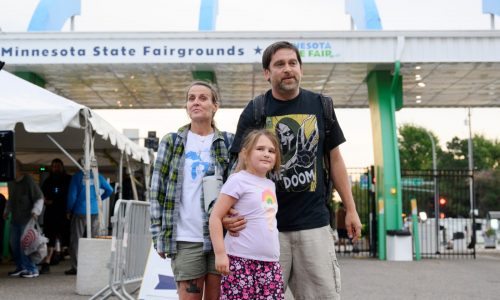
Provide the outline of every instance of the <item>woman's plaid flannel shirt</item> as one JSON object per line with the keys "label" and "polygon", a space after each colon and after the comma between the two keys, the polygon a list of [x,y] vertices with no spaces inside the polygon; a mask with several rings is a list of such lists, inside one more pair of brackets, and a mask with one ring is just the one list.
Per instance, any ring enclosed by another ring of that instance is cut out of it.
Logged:
{"label": "woman's plaid flannel shirt", "polygon": [[[161,141],[159,147],[151,181],[150,199],[151,203],[150,209],[151,221],[150,231],[152,235],[154,245],[157,252],[164,252],[167,256],[171,257],[177,253],[176,232],[176,226],[179,216],[179,211],[181,196],[183,179],[184,159],[184,149],[190,125],[189,124],[180,128],[176,134],[170,133],[164,136]],[[211,157],[212,161],[217,163],[217,170],[223,170],[223,176],[225,181],[230,170],[230,161],[228,147],[233,141],[234,135],[230,133],[224,133],[215,128],[214,136],[211,148]],[[212,249],[208,228],[208,214],[204,214],[203,237],[204,235],[203,251],[209,251]],[[204,207],[203,193],[200,200],[200,207]]]}

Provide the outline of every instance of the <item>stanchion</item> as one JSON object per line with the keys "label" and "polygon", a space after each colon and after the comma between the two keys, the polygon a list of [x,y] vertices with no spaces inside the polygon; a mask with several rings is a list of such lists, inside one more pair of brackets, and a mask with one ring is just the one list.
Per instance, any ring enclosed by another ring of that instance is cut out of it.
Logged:
{"label": "stanchion", "polygon": [[418,222],[417,202],[415,198],[414,197],[412,200],[411,198],[412,218],[412,228],[414,243],[415,256],[415,260],[417,261],[421,260],[420,245]]}
{"label": "stanchion", "polygon": [[384,200],[379,198],[378,203],[377,229],[378,233],[377,235],[378,237],[378,256],[380,260],[385,260],[386,258],[386,240],[385,221],[384,204]]}

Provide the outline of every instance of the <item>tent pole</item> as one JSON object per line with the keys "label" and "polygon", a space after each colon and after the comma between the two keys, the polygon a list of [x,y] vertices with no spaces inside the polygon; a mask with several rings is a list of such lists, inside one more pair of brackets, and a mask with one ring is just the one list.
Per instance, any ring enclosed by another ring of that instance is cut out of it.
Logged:
{"label": "tent pole", "polygon": [[80,165],[77,161],[77,160],[72,157],[71,154],[64,149],[53,137],[48,134],[47,133],[47,137],[63,152],[78,168],[82,171],[84,171],[84,170],[83,166]]}
{"label": "tent pole", "polygon": [[150,177],[149,179],[150,169],[150,164],[145,164],[143,165],[144,181],[145,185],[144,194],[145,192],[144,197],[145,201],[149,202],[150,183]]}
{"label": "tent pole", "polygon": [[89,116],[88,114],[88,110],[84,110],[85,120],[85,128],[84,151],[84,171],[85,187],[86,195],[85,193],[86,201],[86,226],[87,234],[86,236],[88,239],[91,238],[91,214],[90,191],[90,142],[92,131],[90,124],[88,121]]}
{"label": "tent pole", "polygon": [[123,159],[124,153],[122,150],[119,163],[119,198],[117,199],[123,199]]}
{"label": "tent pole", "polygon": [[136,184],[135,182],[133,173],[132,168],[131,168],[129,159],[128,154],[125,154],[127,164],[130,178],[132,190],[133,192],[134,200],[138,200],[138,196],[137,191]]}

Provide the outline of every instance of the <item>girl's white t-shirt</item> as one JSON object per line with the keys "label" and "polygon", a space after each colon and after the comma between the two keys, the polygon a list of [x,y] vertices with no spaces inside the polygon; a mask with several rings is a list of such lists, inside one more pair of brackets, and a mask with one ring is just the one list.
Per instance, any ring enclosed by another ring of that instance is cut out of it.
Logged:
{"label": "girl's white t-shirt", "polygon": [[189,131],[187,137],[187,141],[185,147],[185,157],[183,177],[182,193],[179,211],[179,217],[176,225],[177,233],[176,241],[199,242],[204,242],[203,231],[203,219],[204,209],[201,202],[202,184],[202,180],[212,163],[210,154],[210,150],[214,134],[205,136],[201,136]]}
{"label": "girl's white t-shirt", "polygon": [[221,189],[222,193],[238,199],[234,207],[247,221],[246,228],[239,232],[239,237],[233,237],[227,233],[225,240],[226,253],[230,255],[251,259],[265,261],[279,261],[280,250],[279,243],[279,234],[277,228],[276,214],[278,209],[275,186],[274,182],[266,178],[259,177],[246,171],[241,171],[231,175]]}

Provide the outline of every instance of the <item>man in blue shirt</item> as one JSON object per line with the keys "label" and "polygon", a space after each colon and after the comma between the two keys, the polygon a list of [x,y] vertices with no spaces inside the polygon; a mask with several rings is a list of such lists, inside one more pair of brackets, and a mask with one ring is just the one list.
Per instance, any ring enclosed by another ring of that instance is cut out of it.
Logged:
{"label": "man in blue shirt", "polygon": [[[72,268],[64,272],[67,275],[76,275],[77,271],[78,244],[80,238],[84,236],[86,225],[86,200],[84,175],[82,171],[79,171],[73,175],[70,183],[67,202],[67,215],[71,220],[70,250],[71,262]],[[90,201],[91,207],[90,211],[91,215],[91,236],[93,237],[97,236],[99,227],[98,212],[98,206],[94,183],[93,175],[91,171],[90,182]],[[99,174],[99,189],[104,191],[101,194],[101,199],[106,199],[112,194],[113,189],[102,175]]]}

